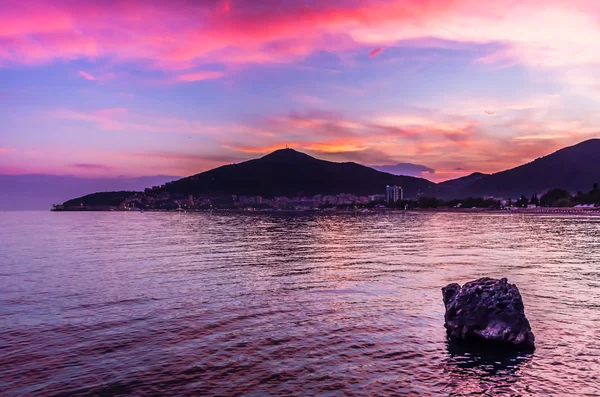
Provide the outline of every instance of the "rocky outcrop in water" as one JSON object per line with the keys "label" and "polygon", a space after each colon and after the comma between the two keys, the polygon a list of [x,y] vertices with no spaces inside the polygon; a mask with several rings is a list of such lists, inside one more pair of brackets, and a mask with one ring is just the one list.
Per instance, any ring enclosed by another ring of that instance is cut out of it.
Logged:
{"label": "rocky outcrop in water", "polygon": [[523,302],[518,289],[514,284],[509,284],[506,278],[500,279],[482,278],[467,283],[462,287],[458,284],[454,283],[442,288],[443,298],[446,310],[444,325],[450,338],[456,341],[493,344],[514,347],[520,349],[534,349],[534,337],[529,322],[525,316]]}

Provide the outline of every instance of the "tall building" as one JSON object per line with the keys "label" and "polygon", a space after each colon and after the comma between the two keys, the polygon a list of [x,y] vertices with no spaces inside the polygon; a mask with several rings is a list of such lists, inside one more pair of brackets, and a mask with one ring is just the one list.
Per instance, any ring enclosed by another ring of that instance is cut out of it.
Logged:
{"label": "tall building", "polygon": [[396,185],[392,186],[388,185],[387,187],[386,185],[386,192],[385,199],[386,197],[386,202],[392,202],[394,203],[398,201],[403,200],[403,189],[400,187]]}

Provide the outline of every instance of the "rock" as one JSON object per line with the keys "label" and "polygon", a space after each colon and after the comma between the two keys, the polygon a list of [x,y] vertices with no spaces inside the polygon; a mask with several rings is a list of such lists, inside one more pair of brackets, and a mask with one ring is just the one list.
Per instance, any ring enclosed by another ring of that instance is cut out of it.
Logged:
{"label": "rock", "polygon": [[518,289],[515,285],[508,283],[506,278],[499,279],[482,278],[467,283],[462,287],[458,284],[454,283],[442,288],[443,298],[446,310],[444,325],[450,338],[456,341],[472,342],[474,343],[481,342],[511,347],[524,350],[534,349],[534,337],[529,322],[525,316],[523,302]]}

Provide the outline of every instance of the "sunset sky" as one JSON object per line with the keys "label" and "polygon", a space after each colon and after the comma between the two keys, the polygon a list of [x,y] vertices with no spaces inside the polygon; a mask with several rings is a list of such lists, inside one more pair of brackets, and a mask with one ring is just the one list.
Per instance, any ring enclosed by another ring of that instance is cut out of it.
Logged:
{"label": "sunset sky", "polygon": [[0,174],[38,173],[87,176],[189,175],[227,163],[251,159],[287,145],[320,158],[372,165],[413,164],[414,172],[436,182],[476,172],[494,172],[524,163],[563,147],[600,135],[600,2],[589,0],[492,0],[358,0],[298,1],[294,0],[48,1],[0,0]]}

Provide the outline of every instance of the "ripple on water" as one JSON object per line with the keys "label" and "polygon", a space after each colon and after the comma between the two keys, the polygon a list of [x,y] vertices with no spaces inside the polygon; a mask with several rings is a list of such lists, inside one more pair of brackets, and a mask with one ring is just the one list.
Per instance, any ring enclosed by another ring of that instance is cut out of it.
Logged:
{"label": "ripple on water", "polygon": [[[410,214],[291,216],[230,214],[1,213],[0,218],[0,275],[4,284],[0,292],[0,389],[2,396],[41,395],[292,395],[296,396],[391,395],[600,395],[600,284],[598,280],[600,257],[600,218],[501,215]],[[467,350],[446,341],[440,288],[450,282],[463,282],[482,276],[506,277],[520,287],[538,347],[532,355]]]}

